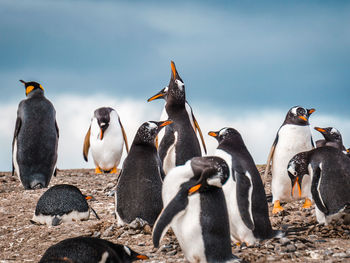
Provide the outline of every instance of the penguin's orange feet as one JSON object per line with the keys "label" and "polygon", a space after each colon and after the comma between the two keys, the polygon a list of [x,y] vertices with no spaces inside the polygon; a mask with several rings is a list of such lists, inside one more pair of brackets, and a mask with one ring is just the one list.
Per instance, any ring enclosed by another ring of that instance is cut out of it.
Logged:
{"label": "penguin's orange feet", "polygon": [[278,214],[278,213],[283,211],[285,209],[280,205],[280,201],[278,200],[277,199],[274,203],[274,206],[272,212],[274,214]]}
{"label": "penguin's orange feet", "polygon": [[311,208],[312,204],[312,201],[310,199],[306,198],[303,206],[302,207],[302,208],[307,209]]}
{"label": "penguin's orange feet", "polygon": [[109,173],[116,174],[117,172],[117,167],[116,166],[114,167],[113,168]]}
{"label": "penguin's orange feet", "polygon": [[97,166],[95,169],[95,173],[98,174],[102,174],[103,173],[99,167]]}

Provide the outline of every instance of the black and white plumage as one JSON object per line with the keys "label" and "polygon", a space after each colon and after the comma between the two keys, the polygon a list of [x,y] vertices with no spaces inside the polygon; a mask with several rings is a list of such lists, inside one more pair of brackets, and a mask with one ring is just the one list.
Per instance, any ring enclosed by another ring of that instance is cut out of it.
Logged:
{"label": "black and white plumage", "polygon": [[144,220],[151,225],[153,225],[163,206],[161,195],[162,187],[162,178],[164,178],[164,174],[159,156],[155,144],[155,139],[159,131],[165,126],[173,122],[167,121],[158,122],[150,121],[142,124],[136,134],[128,155],[124,161],[117,185],[115,204],[115,211],[117,216],[118,224],[130,223],[137,218]]}
{"label": "black and white plumage", "polygon": [[325,139],[316,141],[316,147],[329,146],[331,146],[343,151],[343,150],[346,151],[346,148],[344,147],[341,133],[335,128],[333,127],[319,128],[321,127],[314,127],[314,129],[318,131],[323,135],[324,138]]}
{"label": "black and white plumage", "polygon": [[88,152],[90,147],[96,169],[96,173],[100,173],[104,172],[111,173],[116,173],[117,166],[119,165],[123,150],[124,142],[127,152],[129,151],[128,146],[127,137],[119,116],[115,109],[108,107],[102,107],[95,110],[87,133],[85,137],[83,149],[83,154],[85,161],[88,161]]}
{"label": "black and white plumage", "polygon": [[160,241],[170,226],[172,228],[178,240],[186,259],[190,262],[236,262],[237,258],[232,254],[228,216],[225,199],[222,189],[222,185],[226,182],[229,176],[229,168],[225,161],[218,157],[196,157],[186,162],[186,164],[175,168],[170,171],[165,178],[162,193],[164,208],[157,220],[153,230],[153,242],[155,247],[158,247]]}
{"label": "black and white plumage", "polygon": [[[311,189],[312,196],[315,202],[316,218],[319,223],[329,224],[332,220],[341,216],[345,213],[350,215],[350,159],[339,150],[330,146],[324,146],[307,152],[303,152],[296,155],[291,159],[288,165],[288,174],[290,178],[292,186],[299,185],[300,188],[310,187]],[[311,176],[311,186],[304,186],[304,179]]]}
{"label": "black and white plumage", "polygon": [[230,168],[229,178],[223,187],[229,215],[231,236],[233,237],[234,241],[242,243],[253,244],[259,240],[282,236],[282,232],[273,230],[269,218],[268,206],[262,181],[253,159],[245,145],[243,140],[239,132],[232,128],[224,128],[219,131],[212,131],[208,134],[217,139],[219,144],[215,153],[215,155],[224,159]]}
{"label": "black and white plumage", "polygon": [[125,245],[115,244],[109,241],[103,239],[91,237],[85,237],[81,236],[79,237],[71,238],[63,240],[56,244],[48,248],[38,263],[56,263],[62,262],[75,263],[79,262],[80,263],[127,263],[139,260],[149,259],[148,257],[137,253]]}
{"label": "black and white plumage", "polygon": [[[290,159],[297,153],[310,150],[314,147],[309,126],[309,116],[316,110],[312,109],[306,109],[296,105],[289,110],[283,123],[278,131],[274,142],[271,148],[268,158],[264,178],[266,178],[269,171],[271,162],[272,162],[272,179],[271,188],[274,206],[273,211],[274,214],[283,210],[283,208],[280,204],[280,201],[288,201],[292,199],[290,194],[291,188],[287,171],[287,166]],[[299,195],[294,195],[294,198],[305,198],[304,208],[310,208],[312,203],[311,204],[312,197],[308,187],[304,187],[303,191],[299,191]],[[304,184],[311,184],[309,178],[307,178]]]}
{"label": "black and white plumage", "polygon": [[32,219],[33,223],[43,224],[47,224],[49,226],[55,226],[60,224],[64,222],[68,222],[84,220],[88,220],[90,215],[90,209],[94,212],[95,216],[99,219],[97,215],[94,210],[90,208],[86,200],[86,196],[82,194],[80,190],[76,187],[72,185],[64,184],[59,184],[61,185],[56,185],[50,188],[40,197],[36,206],[35,213]]}
{"label": "black and white plumage", "polygon": [[21,101],[18,107],[17,116],[12,146],[12,176],[16,172],[21,182],[25,189],[30,189],[43,188],[48,186],[52,176],[56,172],[57,150],[59,133],[56,121],[56,113],[53,105],[44,95],[44,89],[38,82],[24,82],[22,79],[21,82],[25,85],[27,98]]}

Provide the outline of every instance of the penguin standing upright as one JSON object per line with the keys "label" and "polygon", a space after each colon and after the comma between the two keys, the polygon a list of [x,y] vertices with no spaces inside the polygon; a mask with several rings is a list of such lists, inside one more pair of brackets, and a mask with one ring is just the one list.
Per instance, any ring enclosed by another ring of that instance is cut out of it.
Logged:
{"label": "penguin standing upright", "polygon": [[[311,150],[314,146],[308,121],[309,117],[316,109],[306,109],[299,106],[295,106],[290,109],[287,114],[283,124],[279,129],[269,155],[265,172],[264,178],[266,178],[270,168],[270,164],[272,160],[272,180],[271,187],[273,198],[274,207],[272,212],[275,214],[284,210],[280,203],[281,200],[291,200],[291,188],[287,171],[287,166],[290,159],[299,152]],[[303,191],[299,193],[299,198],[305,198],[305,202],[302,208],[310,208],[312,204],[311,200],[312,200],[310,188],[305,186]],[[306,178],[304,183],[307,185],[311,184],[309,178]]]}
{"label": "penguin standing upright", "polygon": [[239,132],[232,128],[224,128],[216,132],[210,131],[209,135],[217,139],[219,143],[215,155],[224,159],[230,168],[229,178],[223,187],[229,215],[231,236],[240,243],[244,242],[248,244],[253,244],[259,240],[275,237],[282,234],[278,231],[273,231],[269,218],[268,206],[262,181],[253,159],[245,145],[243,140]]}
{"label": "penguin standing upright", "polygon": [[[311,189],[312,196],[315,202],[316,217],[319,224],[320,223],[329,224],[332,220],[336,220],[344,214],[350,214],[350,159],[339,150],[334,147],[328,146],[324,146],[305,152],[299,153],[292,158],[288,165],[288,174],[291,181],[292,189],[297,188],[300,192],[306,187],[312,188]],[[305,185],[304,182],[307,177],[311,177],[311,185]]]}
{"label": "penguin standing upright", "polygon": [[127,152],[129,151],[128,146],[126,133],[120,120],[119,116],[115,110],[109,107],[103,107],[95,110],[94,115],[91,121],[91,124],[85,137],[83,150],[83,154],[85,161],[88,161],[88,153],[90,146],[96,169],[96,173],[116,173],[122,154],[124,143],[125,142]]}
{"label": "penguin standing upright", "polygon": [[322,128],[318,127],[314,127],[314,129],[320,132],[324,137],[324,138],[325,139],[316,141],[316,147],[329,146],[331,146],[343,151],[343,150],[346,151],[346,148],[344,147],[341,133],[335,128],[331,127]]}
{"label": "penguin standing upright", "polygon": [[172,60],[171,63],[171,78],[168,87],[165,109],[170,119],[173,120],[173,124],[168,126],[165,130],[165,134],[160,143],[159,148],[159,156],[160,156],[165,174],[167,174],[174,166],[182,165],[191,158],[201,156],[201,151],[199,143],[188,114],[186,108],[185,86],[176,69],[175,64]]}
{"label": "penguin standing upright", "polygon": [[71,262],[88,263],[99,263],[104,262],[123,263],[127,263],[135,261],[148,259],[148,257],[137,253],[125,245],[115,244],[109,241],[103,239],[92,237],[85,237],[81,236],[63,240],[56,244],[48,248],[38,263],[53,263],[57,262],[67,263]]}
{"label": "penguin standing upright", "polygon": [[152,121],[143,123],[138,130],[136,134],[128,155],[124,161],[117,185],[115,197],[115,210],[119,226],[125,223],[129,223],[138,218],[147,221],[148,224],[153,225],[163,206],[161,195],[162,183],[162,179],[164,175],[161,162],[155,144],[155,139],[160,129],[173,122],[169,121],[156,122]]}
{"label": "penguin standing upright", "polygon": [[186,162],[186,164],[175,168],[170,171],[165,178],[162,191],[162,196],[164,204],[164,208],[157,220],[153,230],[153,245],[158,248],[160,241],[170,226],[173,230],[178,240],[186,259],[190,262],[236,262],[237,258],[232,254],[230,236],[229,221],[224,194],[221,188],[229,176],[229,168],[225,161],[218,157],[211,156],[209,157],[196,157]]}
{"label": "penguin standing upright", "polygon": [[56,173],[57,150],[59,134],[56,118],[56,113],[53,105],[44,95],[44,89],[38,82],[27,82],[20,80],[25,86],[27,99],[21,101],[18,107],[17,113],[17,117],[12,146],[12,176],[16,172],[21,182],[25,189],[34,189],[47,187],[51,179],[52,175]]}

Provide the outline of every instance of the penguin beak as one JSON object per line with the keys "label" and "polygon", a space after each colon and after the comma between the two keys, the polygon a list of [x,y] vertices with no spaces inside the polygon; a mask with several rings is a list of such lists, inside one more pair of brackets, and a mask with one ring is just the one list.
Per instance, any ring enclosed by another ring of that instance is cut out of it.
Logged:
{"label": "penguin beak", "polygon": [[176,66],[175,68],[175,64],[172,60],[171,62],[171,67],[172,73],[172,77],[175,81],[177,75]]}
{"label": "penguin beak", "polygon": [[216,138],[218,135],[218,133],[216,132],[211,131],[207,134],[209,135]]}
{"label": "penguin beak", "polygon": [[150,258],[144,255],[137,255],[137,257],[136,255],[137,259],[144,260],[146,260]]}
{"label": "penguin beak", "polygon": [[101,124],[100,125],[100,140],[102,140],[104,136],[104,132],[105,132],[109,125],[108,123],[103,123]]}
{"label": "penguin beak", "polygon": [[291,195],[294,196],[294,190],[297,185],[298,188],[298,194],[300,199],[301,195],[301,185],[299,181],[299,177],[295,177],[294,182],[292,180],[292,191]]}
{"label": "penguin beak", "polygon": [[201,187],[203,185],[200,184],[198,184],[194,186],[189,189],[188,194],[191,195],[197,192],[198,192],[198,191]]}
{"label": "penguin beak", "polygon": [[311,109],[306,110],[308,111],[308,116],[310,116],[313,112],[317,111],[313,108]]}
{"label": "penguin beak", "polygon": [[163,127],[168,125],[174,122],[171,120],[166,120],[168,121],[160,122],[160,123],[159,127]]}
{"label": "penguin beak", "polygon": [[166,94],[164,91],[165,90],[162,90],[156,94],[148,99],[147,101],[149,102],[157,99],[164,98]]}
{"label": "penguin beak", "polygon": [[26,83],[26,82],[22,80],[18,80],[25,85]]}
{"label": "penguin beak", "polygon": [[308,121],[308,120],[307,116],[303,115],[305,116],[298,116],[299,118],[306,122]]}
{"label": "penguin beak", "polygon": [[327,131],[325,129],[317,127],[314,127],[314,129],[322,133],[325,133]]}

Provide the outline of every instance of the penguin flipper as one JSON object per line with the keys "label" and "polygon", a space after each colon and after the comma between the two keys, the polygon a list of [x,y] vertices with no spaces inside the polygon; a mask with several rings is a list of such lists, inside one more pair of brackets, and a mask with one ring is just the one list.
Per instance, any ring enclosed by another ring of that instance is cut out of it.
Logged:
{"label": "penguin flipper", "polygon": [[320,182],[321,172],[322,172],[320,167],[318,166],[316,167],[312,166],[313,174],[312,182],[311,187],[311,192],[317,208],[325,214],[329,214],[329,212],[327,208],[323,202],[322,198],[318,190],[318,186]]}
{"label": "penguin flipper", "polygon": [[237,202],[239,211],[242,219],[245,224],[250,230],[254,230],[255,227],[254,224],[252,212],[251,206],[252,208],[252,187],[251,180],[248,175],[247,175],[242,172],[235,171],[236,177],[236,184],[237,182],[236,190]]}
{"label": "penguin flipper", "polygon": [[265,185],[265,178],[267,178],[267,176],[270,170],[271,166],[272,160],[274,153],[278,140],[278,132],[276,136],[276,137],[270,150],[270,153],[269,153],[264,174],[263,178],[262,179],[263,185]]}
{"label": "penguin flipper", "polygon": [[91,124],[87,132],[84,140],[83,151],[84,160],[87,162],[88,160],[88,155],[90,144],[90,140]]}
{"label": "penguin flipper", "polygon": [[159,247],[159,243],[163,236],[164,236],[172,221],[175,216],[182,211],[185,210],[188,204],[188,188],[186,188],[182,187],[178,193],[176,195],[162,211],[158,217],[157,221],[156,221],[154,226],[152,235],[152,239],[154,246],[155,247]]}
{"label": "penguin flipper", "polygon": [[192,111],[192,116],[194,124],[199,133],[201,140],[202,144],[205,154],[207,154],[207,151],[203,135],[199,125]]}
{"label": "penguin flipper", "polygon": [[[15,127],[14,135],[12,143],[12,153],[14,150],[14,146],[15,140],[16,140],[20,130],[22,120],[21,122],[21,119],[18,117],[17,116]],[[14,160],[12,160],[12,172],[12,176],[14,176],[15,169],[14,164]],[[13,153],[12,155],[12,159],[13,159]]]}
{"label": "penguin flipper", "polygon": [[122,124],[120,120],[120,118],[118,118],[119,122],[119,123],[121,127],[122,132],[125,143],[127,153],[129,153],[129,149],[128,144],[126,133]]}
{"label": "penguin flipper", "polygon": [[59,130],[56,119],[55,121],[55,126],[57,134],[57,138],[59,138]]}

